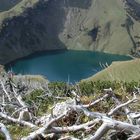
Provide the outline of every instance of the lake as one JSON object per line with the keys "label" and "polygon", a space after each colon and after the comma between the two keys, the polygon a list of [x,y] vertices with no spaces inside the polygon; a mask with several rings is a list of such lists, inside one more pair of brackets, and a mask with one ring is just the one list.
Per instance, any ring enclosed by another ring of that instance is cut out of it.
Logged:
{"label": "lake", "polygon": [[17,74],[36,74],[45,76],[49,81],[62,81],[66,82],[68,81],[72,83],[80,81],[82,79],[86,78],[95,74],[103,69],[102,64],[106,64],[110,65],[113,61],[120,61],[129,60],[132,58],[128,56],[118,55],[109,54],[96,52],[86,51],[76,51],[70,50],[68,51],[57,51],[43,52],[37,53],[21,59],[15,61],[7,65],[6,68],[11,70],[11,68],[13,72]]}

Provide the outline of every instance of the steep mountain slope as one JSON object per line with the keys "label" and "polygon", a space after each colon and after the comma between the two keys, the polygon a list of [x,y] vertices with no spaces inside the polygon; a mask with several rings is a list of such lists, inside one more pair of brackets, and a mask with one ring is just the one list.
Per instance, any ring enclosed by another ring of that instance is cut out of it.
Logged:
{"label": "steep mountain slope", "polygon": [[119,54],[128,54],[139,55],[139,38],[140,27],[139,18],[139,10],[140,4],[139,0],[122,0],[124,1],[116,0],[23,0],[11,9],[5,12],[0,12],[0,28],[1,26],[0,35],[0,63],[4,64],[8,62],[17,58],[25,56],[32,53],[36,51],[46,50],[65,49],[78,49],[96,51],[100,51]]}
{"label": "steep mountain slope", "polygon": [[135,60],[120,62],[113,62],[109,67],[105,69],[93,76],[82,81],[99,81],[97,80],[106,81],[112,81],[116,80],[117,81],[121,81],[130,82],[134,80],[135,81],[136,81],[140,82],[140,59],[133,59]]}

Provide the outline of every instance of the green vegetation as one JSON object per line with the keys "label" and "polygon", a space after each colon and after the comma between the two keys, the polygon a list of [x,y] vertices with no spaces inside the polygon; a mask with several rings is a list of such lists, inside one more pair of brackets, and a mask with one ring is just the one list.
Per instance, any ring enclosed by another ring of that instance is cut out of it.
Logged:
{"label": "green vegetation", "polygon": [[42,96],[45,95],[44,91],[40,90],[36,90],[32,92],[28,95],[24,97],[25,102],[31,106],[34,105],[36,105],[37,109],[31,108],[31,109],[36,112],[33,112],[36,116],[40,116],[44,114],[45,112],[49,112],[48,111],[53,104],[54,102],[52,97],[46,96]]}
{"label": "green vegetation", "polygon": [[14,135],[11,136],[13,136],[13,140],[18,140],[23,136],[27,136],[31,131],[31,129],[26,127],[20,126],[18,126],[14,124],[13,125],[9,125],[8,128],[9,132]]}
{"label": "green vegetation", "polygon": [[98,73],[93,76],[88,78],[82,81],[99,81],[97,80],[106,81],[118,81],[129,82],[134,81],[139,82],[140,80],[140,59],[133,59],[135,60],[120,62],[113,62],[110,66]]}
{"label": "green vegetation", "polygon": [[22,14],[26,9],[34,6],[38,1],[39,0],[22,0],[22,1],[7,11],[1,12],[0,15],[0,26],[1,28],[2,23],[5,19],[9,19],[15,17],[16,16],[20,16],[20,14]]}
{"label": "green vegetation", "polygon": [[[7,123],[7,127],[10,133],[11,135],[12,133],[12,139],[14,140],[18,140],[22,138],[24,136],[28,135],[31,131],[31,129],[26,127],[15,125],[17,124],[10,124],[8,125]],[[5,138],[0,132],[0,140],[5,140]]]}
{"label": "green vegetation", "polygon": [[[135,90],[135,87],[139,87],[140,85],[138,82],[134,82],[134,81],[128,83],[124,82],[120,82],[114,81],[115,82],[109,81],[100,81],[92,82],[94,81],[89,81],[87,82],[81,82],[76,85],[68,85],[67,83],[61,82],[50,82],[48,86],[49,92],[53,94],[52,95],[44,96],[48,91],[39,90],[35,90],[29,94],[23,97],[24,101],[30,106],[32,107],[32,105],[37,107],[36,109],[32,108],[31,109],[35,116],[42,116],[42,115],[50,112],[50,108],[55,104],[53,103],[64,101],[60,99],[58,101],[55,97],[59,96],[62,97],[67,97],[67,96],[71,97],[74,95],[67,94],[69,90],[76,90],[76,91],[81,97],[81,102],[84,104],[89,104],[90,102],[95,100],[104,95],[104,89],[107,88],[112,88],[116,96],[120,101],[124,102],[133,96],[132,95],[131,93]],[[31,132],[31,129],[29,129],[25,127],[13,124],[9,124],[11,125],[7,125],[9,130],[13,137],[13,139],[19,139],[24,136],[25,136]],[[107,100],[100,102],[94,106],[89,109],[93,111],[98,111],[106,113],[107,112],[116,105],[114,103],[111,99],[112,98],[107,98]],[[87,122],[88,118],[83,115],[81,118],[79,118],[81,122]],[[65,127],[65,121],[64,123],[62,119],[59,123],[59,125],[64,125]],[[79,138],[79,133],[81,132],[77,132],[72,135],[78,135]],[[2,135],[0,135],[0,139],[2,140],[4,139]],[[126,118],[122,116],[120,120],[126,119]],[[121,116],[116,116],[115,115],[116,119],[120,117]],[[137,108],[139,108],[139,105],[137,105]],[[132,107],[131,107],[133,109],[137,109]]]}
{"label": "green vegetation", "polygon": [[[70,96],[66,93],[73,90],[75,90],[82,96],[86,96],[95,95],[95,97],[97,93],[100,93],[104,91],[104,89],[112,88],[113,91],[119,91],[120,89],[127,93],[132,93],[135,89],[136,87],[140,87],[140,82],[133,81],[129,82],[110,81],[109,81],[83,81],[85,82],[81,82],[76,85],[68,85],[67,83],[63,82],[50,82],[48,85],[49,91],[52,95],[56,96],[65,97]],[[30,100],[38,100],[37,97],[38,97],[45,94],[44,91],[40,90],[36,90],[27,96],[26,97],[26,101],[29,101],[30,104]],[[46,100],[49,96],[49,93],[47,97]],[[71,95],[70,95],[71,97],[73,96]],[[53,100],[55,100],[54,98]]]}
{"label": "green vegetation", "polygon": [[134,91],[136,87],[140,87],[140,82],[133,81],[129,82],[125,82],[111,81],[95,81],[97,82],[91,81],[87,81],[89,82],[83,82],[79,83],[80,90],[83,95],[91,95],[95,94],[99,92],[103,92],[104,89],[112,88],[115,91],[119,91],[121,89],[128,93],[132,93],[132,91]]}

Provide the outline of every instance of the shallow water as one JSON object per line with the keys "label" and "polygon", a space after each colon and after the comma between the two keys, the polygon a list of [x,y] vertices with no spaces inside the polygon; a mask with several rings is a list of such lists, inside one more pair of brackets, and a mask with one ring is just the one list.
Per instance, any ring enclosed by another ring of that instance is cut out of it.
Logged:
{"label": "shallow water", "polygon": [[17,74],[36,74],[43,75],[50,81],[63,81],[67,82],[68,81],[73,83],[76,82],[80,81],[82,79],[89,77],[102,70],[101,64],[106,64],[110,65],[113,61],[117,61],[130,60],[131,58],[127,56],[109,54],[96,52],[84,51],[75,51],[69,50],[71,51],[63,51],[45,52],[37,53],[32,55],[15,61],[10,64],[7,65],[6,68],[11,69]]}

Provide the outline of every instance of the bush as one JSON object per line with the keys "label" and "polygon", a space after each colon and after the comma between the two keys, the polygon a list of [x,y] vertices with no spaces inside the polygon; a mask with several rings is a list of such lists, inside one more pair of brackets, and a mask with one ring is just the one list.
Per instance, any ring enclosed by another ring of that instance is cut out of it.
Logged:
{"label": "bush", "polygon": [[126,91],[124,92],[132,93],[135,89],[135,87],[140,87],[140,86],[139,82],[131,81],[133,82],[122,82],[112,81],[114,82],[110,81],[95,81],[97,82],[91,81],[87,81],[89,82],[80,82],[79,85],[81,92],[84,95],[89,95],[99,92],[103,92],[104,89],[111,88],[115,91],[116,90],[120,90],[122,88]]}
{"label": "bush", "polygon": [[135,89],[135,87],[139,87],[140,86],[138,82],[132,81],[128,83],[129,82],[126,82],[124,84],[124,88],[126,88],[126,92],[132,93]]}
{"label": "bush", "polygon": [[[42,90],[36,90],[32,92],[28,95],[25,96],[27,97],[24,97],[25,102],[27,103],[32,107],[34,103],[38,108],[39,109],[35,112],[34,112],[37,116],[40,115],[45,114],[43,113],[47,112],[48,108],[52,105],[53,105],[53,98],[51,97],[40,97],[45,94]],[[33,108],[32,110],[34,110]]]}

